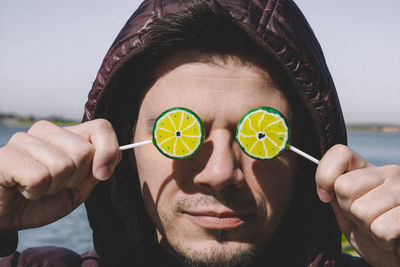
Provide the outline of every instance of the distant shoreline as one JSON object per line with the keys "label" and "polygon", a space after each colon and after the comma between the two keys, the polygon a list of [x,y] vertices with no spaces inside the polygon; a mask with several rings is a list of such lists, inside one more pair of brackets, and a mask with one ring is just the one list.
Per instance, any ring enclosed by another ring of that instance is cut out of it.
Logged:
{"label": "distant shoreline", "polygon": [[354,132],[367,132],[386,133],[393,133],[400,134],[400,126],[398,125],[387,125],[381,124],[383,125],[371,124],[347,124],[346,127],[347,131]]}
{"label": "distant shoreline", "polygon": [[[9,127],[28,127],[32,125],[36,122],[42,119],[22,118],[1,118],[0,116],[0,125],[3,125]],[[78,121],[62,119],[63,118],[43,118],[44,121],[45,120],[49,121],[57,125],[74,125],[79,123]]]}
{"label": "distant shoreline", "polygon": [[[380,124],[356,123],[351,123],[346,125],[347,131],[352,132],[365,132],[386,133],[391,133],[400,134],[400,125]],[[3,114],[0,114],[0,125],[3,125],[9,127],[28,127],[35,123],[39,119],[27,117],[1,116]],[[64,119],[65,118],[50,117],[48,118],[42,118],[58,125],[74,125],[80,123],[79,121]]]}

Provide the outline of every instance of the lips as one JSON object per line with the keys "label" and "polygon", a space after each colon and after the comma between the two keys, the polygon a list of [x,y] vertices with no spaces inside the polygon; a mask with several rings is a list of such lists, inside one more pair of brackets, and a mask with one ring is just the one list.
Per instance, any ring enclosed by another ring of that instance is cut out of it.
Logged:
{"label": "lips", "polygon": [[220,213],[212,211],[203,211],[199,212],[186,212],[184,213],[188,218],[191,222],[203,228],[218,230],[229,229],[233,229],[241,226],[247,222],[250,218],[255,216],[253,214],[241,212],[220,212]]}

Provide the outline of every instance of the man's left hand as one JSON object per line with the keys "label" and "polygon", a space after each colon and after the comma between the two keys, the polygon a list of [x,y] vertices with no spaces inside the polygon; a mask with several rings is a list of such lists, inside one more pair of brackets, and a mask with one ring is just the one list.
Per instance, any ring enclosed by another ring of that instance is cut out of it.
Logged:
{"label": "man's left hand", "polygon": [[316,175],[317,191],[321,201],[330,203],[335,213],[339,226],[353,247],[364,260],[375,266],[400,266],[400,225],[400,166],[392,165],[380,167],[375,167],[349,148],[342,145],[335,145],[322,158],[317,169]]}

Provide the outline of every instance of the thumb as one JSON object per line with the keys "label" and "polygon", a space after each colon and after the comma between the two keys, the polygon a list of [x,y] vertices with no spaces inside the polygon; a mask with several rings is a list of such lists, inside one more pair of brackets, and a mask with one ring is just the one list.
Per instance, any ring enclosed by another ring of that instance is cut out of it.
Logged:
{"label": "thumb", "polygon": [[122,154],[119,149],[118,140],[115,132],[111,123],[103,119],[98,119],[86,122],[82,124],[66,127],[70,131],[82,136],[93,145],[95,150],[94,153],[92,171],[93,175],[99,180],[106,180],[111,176],[115,168],[122,158]]}
{"label": "thumb", "polygon": [[325,153],[320,162],[317,168],[316,174],[316,178],[317,192],[321,201],[326,202],[331,202],[334,198],[334,185],[338,177],[345,173],[352,171],[352,170],[364,168],[371,166],[371,164],[365,160],[359,155],[346,146],[342,145],[335,145]]}

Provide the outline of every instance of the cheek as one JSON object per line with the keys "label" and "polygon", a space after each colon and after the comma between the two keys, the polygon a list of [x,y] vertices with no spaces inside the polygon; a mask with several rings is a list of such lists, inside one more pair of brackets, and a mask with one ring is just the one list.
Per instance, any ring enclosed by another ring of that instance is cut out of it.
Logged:
{"label": "cheek", "polygon": [[251,168],[252,174],[254,178],[252,184],[249,184],[250,187],[257,188],[253,191],[263,199],[266,205],[267,215],[270,219],[273,217],[278,219],[282,218],[289,206],[294,188],[297,166],[297,161],[291,156],[286,153],[273,160],[263,161],[253,161]]}
{"label": "cheek", "polygon": [[157,149],[152,145],[147,145],[143,147],[136,148],[135,153],[137,168],[139,176],[140,183],[142,190],[144,199],[146,203],[146,207],[150,208],[155,209],[159,201],[160,196],[163,190],[167,183],[172,172],[172,161],[159,153]]}

